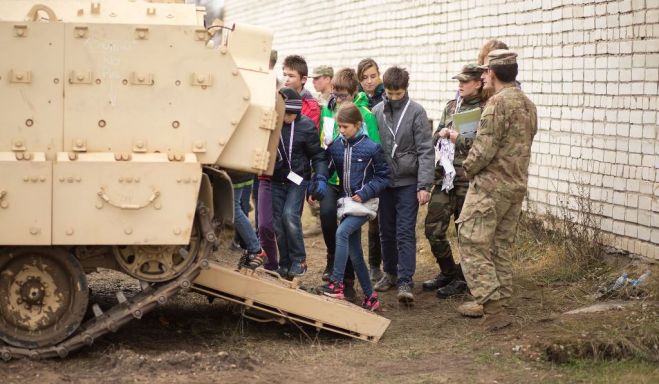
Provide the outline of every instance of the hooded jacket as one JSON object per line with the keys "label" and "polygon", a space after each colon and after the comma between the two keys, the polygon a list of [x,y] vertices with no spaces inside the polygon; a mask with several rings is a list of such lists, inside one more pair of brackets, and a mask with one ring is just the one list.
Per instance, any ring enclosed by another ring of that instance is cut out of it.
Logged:
{"label": "hooded jacket", "polygon": [[[327,162],[323,149],[319,146],[318,134],[312,121],[307,117],[299,114],[293,124],[283,124],[281,132],[280,141],[277,150],[277,159],[271,180],[275,182],[284,182],[288,181],[287,177],[291,170],[306,180],[311,179],[311,163],[316,174],[328,177]],[[294,125],[294,129],[291,143],[291,132]],[[293,148],[289,152],[289,147]]]}
{"label": "hooded jacket", "polygon": [[[372,111],[375,106],[382,101],[384,93],[384,87],[383,83],[380,83],[375,89],[372,97],[367,95],[368,101],[368,108]],[[365,92],[360,84],[359,88],[359,92]]]}
{"label": "hooded jacket", "polygon": [[320,128],[319,127],[320,115],[320,106],[317,100],[313,96],[307,89],[303,88],[300,94],[302,101],[302,114],[312,120],[316,129]]}
{"label": "hooded jacket", "polygon": [[[382,147],[385,153],[385,157],[391,168],[391,174],[390,187],[398,187],[416,184],[418,190],[425,190],[430,191],[434,177],[434,151],[432,143],[432,132],[424,107],[410,99],[407,93],[402,99],[393,102],[384,97],[382,102],[375,106],[373,112],[376,117],[379,129]],[[405,105],[409,105],[404,115]]]}
{"label": "hooded jacket", "polygon": [[[354,97],[353,102],[358,108],[364,120],[365,130],[365,134],[373,141],[378,144],[380,143],[380,136],[377,121],[375,117],[368,108],[368,98],[366,94],[362,92],[360,92]],[[333,126],[333,137],[326,142],[330,142],[336,140],[340,135],[338,125],[336,122],[335,118],[337,110],[336,100],[332,97],[328,103],[328,106],[323,108],[321,112],[320,135],[320,141],[322,146],[325,141],[324,128],[324,124],[332,122]],[[330,174],[331,176],[329,183],[333,185],[338,185],[339,183],[338,177],[334,174]]]}
{"label": "hooded jacket", "polygon": [[342,197],[350,197],[356,194],[360,196],[363,202],[378,196],[387,186],[389,182],[389,168],[380,145],[371,140],[362,132],[358,132],[354,137],[347,139],[342,136],[332,142],[326,151],[329,168],[329,172],[336,172],[340,177],[340,188]]}

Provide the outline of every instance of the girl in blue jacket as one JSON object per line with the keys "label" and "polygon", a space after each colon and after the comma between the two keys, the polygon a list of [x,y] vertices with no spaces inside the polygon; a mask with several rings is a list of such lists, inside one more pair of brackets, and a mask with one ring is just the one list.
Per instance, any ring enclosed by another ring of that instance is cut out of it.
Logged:
{"label": "girl in blue jacket", "polygon": [[339,178],[341,197],[338,202],[338,216],[341,221],[336,232],[335,260],[330,281],[319,289],[322,294],[343,299],[344,287],[343,281],[346,264],[349,256],[365,296],[362,307],[375,311],[380,307],[377,295],[372,288],[367,267],[364,260],[361,243],[361,226],[377,215],[378,194],[389,185],[389,168],[380,145],[368,138],[363,129],[363,118],[358,108],[353,103],[345,103],[339,109],[336,115],[336,120],[341,135],[327,147],[326,151],[331,175],[335,170]]}

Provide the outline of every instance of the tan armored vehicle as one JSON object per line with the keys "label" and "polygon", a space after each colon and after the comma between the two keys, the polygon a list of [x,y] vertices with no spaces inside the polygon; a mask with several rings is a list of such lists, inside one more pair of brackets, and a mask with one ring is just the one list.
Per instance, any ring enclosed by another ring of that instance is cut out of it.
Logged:
{"label": "tan armored vehicle", "polygon": [[[262,174],[272,172],[283,108],[275,89],[276,78],[268,68],[272,37],[268,31],[242,25],[203,27],[204,8],[170,2],[122,1],[0,1],[0,251],[0,358],[63,356],[163,304],[181,289],[190,289],[247,306],[262,313],[367,340],[378,341],[390,321],[351,305],[312,295],[261,270],[251,273],[226,268],[207,259],[217,239],[214,225],[232,217],[232,187],[222,168]],[[142,292],[130,298],[117,291],[117,304],[105,312],[90,303],[86,274],[100,267],[117,269],[141,281]]]}

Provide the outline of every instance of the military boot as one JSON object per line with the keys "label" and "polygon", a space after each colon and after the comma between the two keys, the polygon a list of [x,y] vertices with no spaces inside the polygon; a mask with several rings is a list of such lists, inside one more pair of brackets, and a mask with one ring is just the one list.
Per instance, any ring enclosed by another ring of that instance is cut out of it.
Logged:
{"label": "military boot", "polygon": [[503,300],[489,300],[483,305],[483,309],[485,316],[483,323],[484,326],[487,331],[495,331],[511,325],[513,321],[513,317],[509,314],[507,309]]}
{"label": "military boot", "polygon": [[455,279],[448,284],[438,289],[436,292],[437,297],[441,299],[446,299],[449,297],[463,294],[468,291],[468,287],[466,281],[459,279]]}
{"label": "military boot", "polygon": [[428,291],[432,290],[436,290],[445,286],[451,283],[456,277],[459,271],[460,277],[462,274],[461,269],[456,265],[452,257],[445,257],[437,259],[440,269],[440,273],[435,277],[431,279],[427,280],[422,283],[422,289]]}
{"label": "military boot", "polygon": [[464,303],[457,308],[457,311],[462,315],[468,317],[482,317],[484,313],[484,309],[482,305],[474,301],[470,301]]}

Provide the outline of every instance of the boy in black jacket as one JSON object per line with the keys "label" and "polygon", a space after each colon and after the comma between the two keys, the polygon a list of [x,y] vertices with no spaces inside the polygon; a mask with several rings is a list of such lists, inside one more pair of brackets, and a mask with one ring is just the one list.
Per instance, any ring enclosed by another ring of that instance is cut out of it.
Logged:
{"label": "boy in black jacket", "polygon": [[[327,187],[328,168],[324,152],[318,139],[318,133],[312,120],[301,114],[302,99],[296,91],[290,88],[283,88],[279,91],[285,99],[286,110],[278,148],[277,160],[271,181],[272,195],[273,224],[276,235],[278,248],[280,257],[278,273],[285,278],[291,278],[303,275],[307,270],[301,220],[302,205],[307,192],[316,200],[322,200]],[[311,177],[311,163],[316,174]]]}

